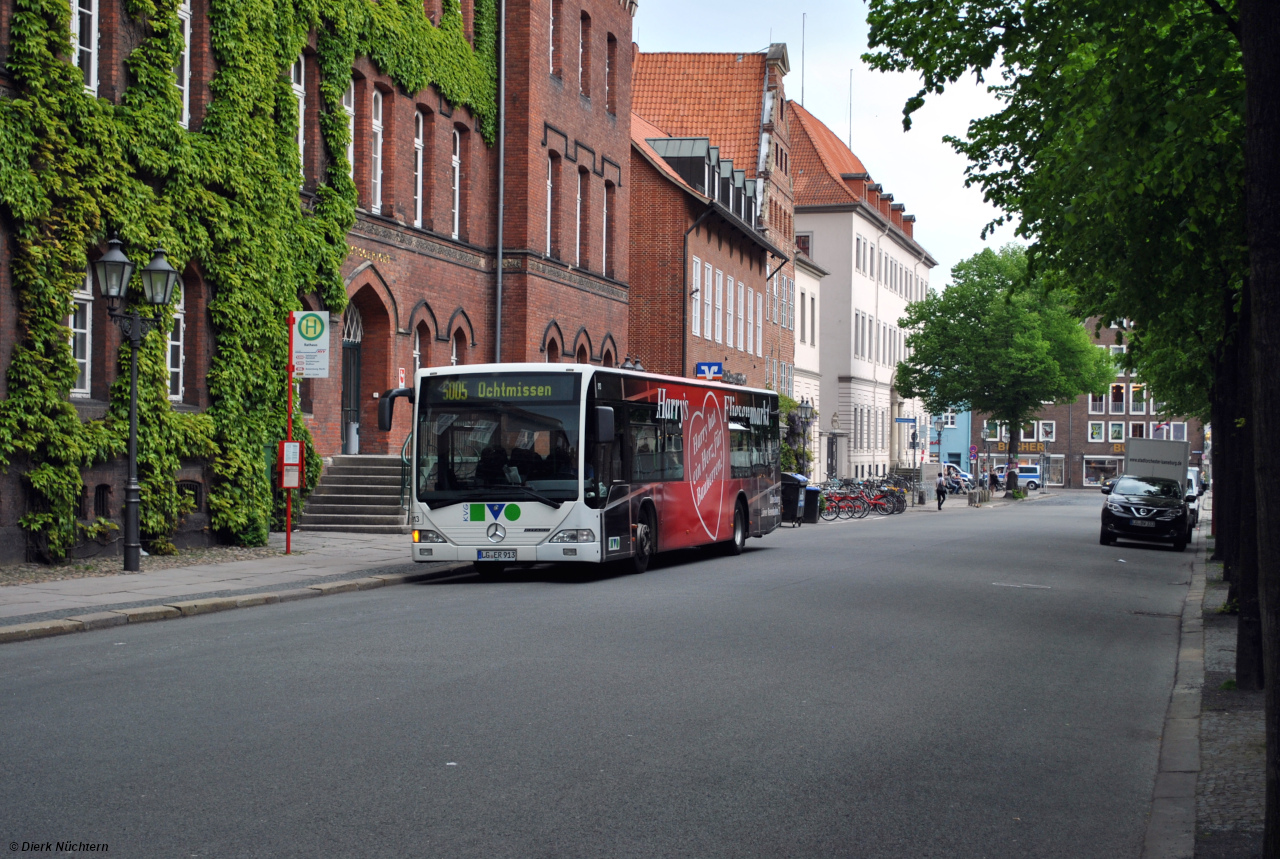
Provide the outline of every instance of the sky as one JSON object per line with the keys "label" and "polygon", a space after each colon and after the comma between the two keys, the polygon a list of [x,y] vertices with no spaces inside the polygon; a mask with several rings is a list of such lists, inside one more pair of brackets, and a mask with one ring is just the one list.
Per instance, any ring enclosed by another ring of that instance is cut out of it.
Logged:
{"label": "sky", "polygon": [[786,42],[791,70],[784,83],[789,99],[802,102],[802,19],[804,35],[803,68],[803,105],[848,144],[850,127],[850,69],[853,83],[852,149],[875,180],[917,219],[913,236],[938,262],[929,279],[935,288],[949,283],[951,267],[987,247],[997,248],[1014,239],[1013,226],[1005,224],[984,241],[980,238],[982,227],[1000,213],[982,200],[981,189],[964,187],[964,170],[968,161],[942,140],[944,135],[964,136],[970,120],[996,112],[1000,104],[971,78],[960,81],[941,96],[932,96],[914,115],[911,131],[902,130],[902,105],[921,88],[918,75],[878,73],[859,59],[866,50],[866,4],[861,0],[806,0],[774,2],[759,0],[640,0],[632,31],[641,51],[750,52],[762,50],[772,42]]}

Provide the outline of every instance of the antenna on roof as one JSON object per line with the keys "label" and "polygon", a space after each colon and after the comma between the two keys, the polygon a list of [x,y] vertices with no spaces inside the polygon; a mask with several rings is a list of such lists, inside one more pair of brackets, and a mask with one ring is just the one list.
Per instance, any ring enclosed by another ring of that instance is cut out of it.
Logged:
{"label": "antenna on roof", "polygon": [[804,106],[805,61],[805,25],[807,17],[807,13],[802,13],[802,51],[801,74],[801,105]]}
{"label": "antenna on roof", "polygon": [[852,95],[853,73],[854,69],[850,68],[849,87],[849,120],[848,143],[849,150],[852,150]]}

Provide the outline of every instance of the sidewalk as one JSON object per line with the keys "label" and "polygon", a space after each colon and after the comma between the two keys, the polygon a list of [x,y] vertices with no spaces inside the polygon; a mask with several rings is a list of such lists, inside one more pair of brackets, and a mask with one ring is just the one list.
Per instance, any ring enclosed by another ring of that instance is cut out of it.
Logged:
{"label": "sidewalk", "polygon": [[407,535],[381,535],[329,532],[294,532],[291,555],[284,555],[284,534],[272,533],[269,544],[279,554],[246,560],[185,566],[134,573],[0,586],[0,627],[154,606],[221,597],[241,597],[320,586],[311,597],[326,592],[325,584],[354,578],[385,577],[381,584],[411,576],[446,573],[457,568],[457,564],[418,564],[408,560],[410,547]]}

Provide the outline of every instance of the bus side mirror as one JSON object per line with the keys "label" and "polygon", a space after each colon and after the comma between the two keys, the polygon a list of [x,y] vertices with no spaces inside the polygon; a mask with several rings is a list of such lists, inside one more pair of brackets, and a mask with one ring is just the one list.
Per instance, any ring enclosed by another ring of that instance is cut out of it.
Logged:
{"label": "bus side mirror", "polygon": [[410,404],[414,403],[414,393],[412,388],[396,388],[385,392],[379,400],[378,413],[378,423],[380,431],[387,432],[392,429],[394,406],[395,399],[402,397],[407,399]]}
{"label": "bus side mirror", "polygon": [[608,406],[595,406],[594,411],[596,438],[601,442],[611,441],[615,434],[615,417],[613,408]]}

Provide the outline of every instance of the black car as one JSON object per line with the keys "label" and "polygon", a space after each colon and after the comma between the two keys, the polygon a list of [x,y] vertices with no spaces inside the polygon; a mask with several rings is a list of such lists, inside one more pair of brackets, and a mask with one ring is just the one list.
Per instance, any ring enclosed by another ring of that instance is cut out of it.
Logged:
{"label": "black car", "polygon": [[1189,507],[1180,482],[1174,479],[1154,477],[1138,477],[1123,475],[1110,487],[1103,487],[1102,492],[1108,496],[1102,512],[1100,539],[1101,545],[1111,545],[1117,538],[1171,543],[1174,551],[1183,551],[1190,539],[1192,525]]}

